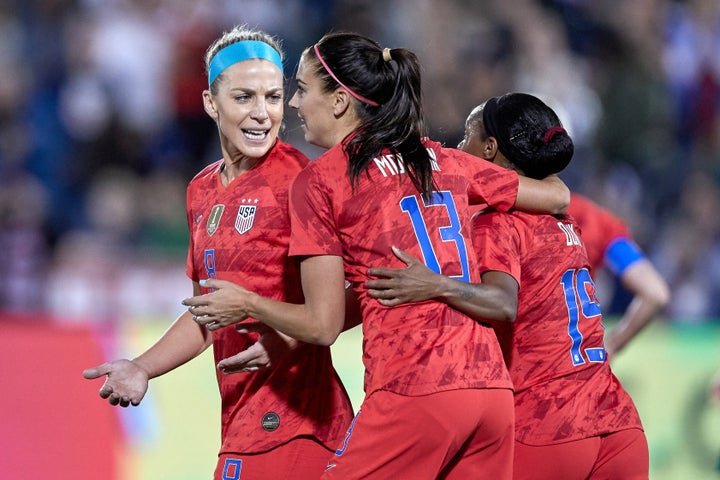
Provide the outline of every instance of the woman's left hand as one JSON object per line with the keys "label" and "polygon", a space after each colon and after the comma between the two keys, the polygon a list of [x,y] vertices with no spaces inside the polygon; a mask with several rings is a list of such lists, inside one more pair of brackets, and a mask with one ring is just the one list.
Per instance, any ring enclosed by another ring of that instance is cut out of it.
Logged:
{"label": "woman's left hand", "polygon": [[193,315],[193,320],[211,331],[231,325],[246,319],[250,296],[254,294],[241,286],[228,281],[214,279],[200,280],[200,286],[213,290],[208,293],[184,299],[181,303],[188,307],[189,312]]}

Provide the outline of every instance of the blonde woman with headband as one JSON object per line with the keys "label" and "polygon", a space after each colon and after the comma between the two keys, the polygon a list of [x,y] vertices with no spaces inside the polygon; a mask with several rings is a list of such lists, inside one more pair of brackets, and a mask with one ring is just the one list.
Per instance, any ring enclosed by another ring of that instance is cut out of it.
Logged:
{"label": "blonde woman with headband", "polygon": [[[192,280],[194,296],[212,291],[199,283],[209,278],[235,282],[277,301],[299,303],[303,301],[297,260],[288,258],[290,227],[288,192],[292,180],[309,162],[301,152],[277,138],[283,120],[284,86],[282,55],[278,40],[264,33],[237,26],[214,42],[207,51],[208,89],[202,93],[206,113],[216,121],[223,156],[195,175],[187,190],[187,216],[190,235],[186,275]],[[229,328],[211,330],[198,321],[200,313],[190,310],[180,315],[157,342],[134,360],[116,360],[84,371],[85,378],[107,377],[99,395],[122,407],[139,405],[151,380],[191,360],[212,345],[218,368],[216,373],[221,397],[221,446],[213,479],[318,479],[351,420],[353,407],[333,367],[328,347],[299,342],[268,327],[245,332]],[[231,363],[220,361],[233,356]]]}

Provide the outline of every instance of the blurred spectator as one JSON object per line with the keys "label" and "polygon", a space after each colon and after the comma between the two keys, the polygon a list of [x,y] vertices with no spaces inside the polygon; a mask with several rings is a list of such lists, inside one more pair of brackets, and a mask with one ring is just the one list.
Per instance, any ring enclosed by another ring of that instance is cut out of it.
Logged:
{"label": "blurred spectator", "polygon": [[674,321],[695,323],[707,321],[717,316],[720,311],[720,218],[717,211],[720,200],[720,190],[716,181],[706,174],[697,171],[682,186],[682,197],[675,214],[667,219],[658,237],[653,254],[653,261],[672,287],[673,291],[672,300],[668,308],[668,314]]}
{"label": "blurred spectator", "polygon": [[[699,150],[698,154],[691,159],[706,167],[713,156],[703,155],[713,151],[717,154],[720,144],[718,133],[720,109],[720,3],[715,0],[688,0],[684,2],[671,2],[666,19],[666,42],[662,57],[669,88],[672,94],[677,120],[677,139],[683,147],[691,151],[695,149]],[[688,167],[694,162],[687,162]]]}
{"label": "blurred spectator", "polygon": [[48,288],[48,308],[66,318],[81,317],[95,318],[99,321],[118,318],[124,307],[116,295],[125,268],[133,261],[132,242],[138,227],[139,180],[133,172],[109,169],[94,179],[87,194],[89,227],[68,232],[60,239],[56,247],[56,253]]}
{"label": "blurred spectator", "polygon": [[[720,5],[716,0],[517,0],[369,0],[40,0],[33,2],[0,2],[0,247],[11,254],[4,274],[15,283],[0,298],[0,307],[21,309],[62,308],[114,316],[141,301],[144,271],[165,272],[181,257],[186,237],[182,190],[198,167],[220,157],[212,145],[216,128],[203,112],[199,92],[206,87],[200,52],[220,32],[241,21],[284,37],[288,57],[284,72],[291,82],[301,50],[328,31],[348,29],[368,34],[390,47],[407,47],[417,52],[426,68],[423,78],[430,134],[453,146],[461,139],[464,114],[485,98],[511,91],[526,91],[542,97],[558,111],[577,144],[575,160],[562,176],[571,187],[605,205],[629,224],[638,242],[669,281],[673,296],[667,312],[671,321],[698,322],[720,317],[720,229],[714,211],[720,200]],[[313,158],[320,152],[303,141],[297,118],[289,114],[282,137]],[[621,313],[624,300],[616,295],[608,313]],[[165,299],[176,293],[169,286]]]}
{"label": "blurred spectator", "polygon": [[184,259],[187,253],[188,239],[188,233],[187,220],[184,213],[185,209],[185,198],[187,183],[184,177],[172,172],[161,172],[157,171],[144,177],[140,187],[139,196],[142,200],[142,207],[138,209],[139,233],[137,247],[144,255],[156,258]]}
{"label": "blurred spectator", "polygon": [[9,310],[39,312],[43,311],[45,305],[43,296],[50,253],[42,227],[47,207],[47,200],[44,189],[37,180],[27,174],[18,174],[13,176],[7,176],[0,180],[0,246],[4,261],[0,263],[5,285],[0,296],[0,305]]}

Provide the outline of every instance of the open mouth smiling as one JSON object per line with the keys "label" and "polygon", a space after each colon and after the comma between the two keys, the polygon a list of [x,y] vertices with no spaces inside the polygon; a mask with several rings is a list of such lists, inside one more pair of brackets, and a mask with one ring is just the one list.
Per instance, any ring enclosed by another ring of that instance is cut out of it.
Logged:
{"label": "open mouth smiling", "polygon": [[269,130],[259,130],[241,129],[245,137],[252,140],[262,140],[266,138],[268,134]]}

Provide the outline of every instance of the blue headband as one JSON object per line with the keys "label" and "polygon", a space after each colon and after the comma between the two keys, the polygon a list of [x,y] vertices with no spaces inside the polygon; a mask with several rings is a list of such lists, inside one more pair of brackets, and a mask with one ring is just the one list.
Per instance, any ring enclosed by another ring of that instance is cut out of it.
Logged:
{"label": "blue headband", "polygon": [[282,60],[278,51],[263,41],[243,40],[232,44],[218,51],[211,61],[209,68],[209,86],[226,69],[236,63],[250,59],[264,59],[273,62],[283,72]]}

